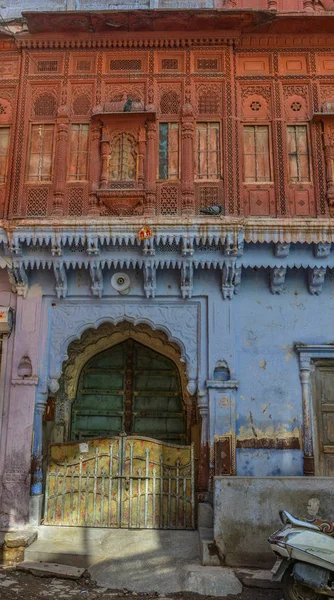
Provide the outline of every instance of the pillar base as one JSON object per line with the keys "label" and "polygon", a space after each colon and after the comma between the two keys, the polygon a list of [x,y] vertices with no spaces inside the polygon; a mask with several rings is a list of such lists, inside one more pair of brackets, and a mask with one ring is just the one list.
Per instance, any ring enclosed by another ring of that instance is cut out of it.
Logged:
{"label": "pillar base", "polygon": [[314,456],[304,456],[304,476],[314,476],[315,472]]}
{"label": "pillar base", "polygon": [[39,526],[41,524],[43,513],[44,498],[44,494],[30,496],[29,505],[29,525],[35,526]]}

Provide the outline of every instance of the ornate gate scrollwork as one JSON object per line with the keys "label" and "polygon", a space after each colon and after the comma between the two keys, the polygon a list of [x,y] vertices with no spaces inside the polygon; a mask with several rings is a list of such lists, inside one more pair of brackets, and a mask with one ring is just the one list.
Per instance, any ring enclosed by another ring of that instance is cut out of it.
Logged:
{"label": "ornate gate scrollwork", "polygon": [[51,445],[48,464],[44,524],[51,525],[157,529],[195,529],[194,456],[193,446],[179,446],[143,437],[127,437],[122,435],[114,438],[90,440],[86,442],[79,442]]}

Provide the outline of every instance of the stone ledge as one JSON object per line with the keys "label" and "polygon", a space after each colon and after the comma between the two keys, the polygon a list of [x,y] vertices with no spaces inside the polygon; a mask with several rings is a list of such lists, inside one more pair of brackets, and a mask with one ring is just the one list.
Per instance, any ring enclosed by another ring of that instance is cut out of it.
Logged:
{"label": "stone ledge", "polygon": [[6,533],[4,539],[4,544],[7,548],[11,548],[28,547],[37,539],[37,531],[31,530],[27,530],[25,531],[14,531]]}

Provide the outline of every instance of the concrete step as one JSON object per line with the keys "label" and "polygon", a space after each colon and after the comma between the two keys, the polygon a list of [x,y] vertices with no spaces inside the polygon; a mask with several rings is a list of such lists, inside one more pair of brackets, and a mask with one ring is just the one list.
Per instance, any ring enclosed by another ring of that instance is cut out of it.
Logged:
{"label": "concrete step", "polygon": [[52,527],[40,526],[38,530],[38,539],[25,551],[25,560],[33,561],[54,562],[72,566],[87,568],[98,561],[109,559],[116,560],[122,559],[131,560],[140,553],[142,557],[146,554],[154,557],[155,566],[165,566],[172,562],[200,563],[198,535],[196,531],[135,530],[65,527]]}
{"label": "concrete step", "polygon": [[215,545],[213,528],[199,527],[198,533],[199,533],[200,556],[202,565],[205,566],[217,567],[221,566],[221,561],[216,544]]}

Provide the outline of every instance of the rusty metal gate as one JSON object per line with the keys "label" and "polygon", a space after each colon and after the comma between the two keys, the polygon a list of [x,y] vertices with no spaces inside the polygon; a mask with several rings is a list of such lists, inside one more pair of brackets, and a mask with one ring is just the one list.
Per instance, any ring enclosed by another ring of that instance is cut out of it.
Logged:
{"label": "rusty metal gate", "polygon": [[122,436],[116,437],[51,445],[48,464],[46,488],[44,525],[51,525],[105,527],[116,528],[193,529],[195,525],[194,518],[195,511],[194,490],[194,459],[193,446],[176,445],[144,437],[130,437]]}

